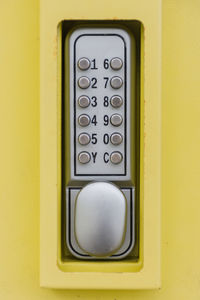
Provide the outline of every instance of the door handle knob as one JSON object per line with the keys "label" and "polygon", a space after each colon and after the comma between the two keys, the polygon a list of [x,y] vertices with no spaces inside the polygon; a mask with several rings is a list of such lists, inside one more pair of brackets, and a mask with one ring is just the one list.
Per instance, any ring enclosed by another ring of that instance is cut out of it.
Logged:
{"label": "door handle knob", "polygon": [[119,188],[113,184],[105,182],[94,182],[87,185],[81,190],[77,196],[75,206],[75,237],[80,248],[89,255],[99,257],[105,257],[114,254],[120,247],[124,241],[126,224],[126,198]]}

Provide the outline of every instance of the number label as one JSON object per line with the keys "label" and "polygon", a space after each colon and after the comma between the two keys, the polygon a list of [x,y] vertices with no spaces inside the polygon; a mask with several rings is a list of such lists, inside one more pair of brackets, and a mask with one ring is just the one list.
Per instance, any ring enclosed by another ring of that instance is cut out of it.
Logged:
{"label": "number label", "polygon": [[96,127],[97,123],[97,117],[98,116],[94,115],[91,120],[91,123],[95,125]]}
{"label": "number label", "polygon": [[107,69],[109,68],[109,61],[110,60],[106,59],[104,61],[104,68]]}
{"label": "number label", "polygon": [[107,126],[108,126],[109,122],[109,119],[108,115],[104,115],[104,119],[103,117],[104,121],[104,125]]}
{"label": "number label", "polygon": [[91,84],[92,82],[91,87],[93,88],[97,88],[97,78],[93,77],[91,80]]}
{"label": "number label", "polygon": [[97,105],[97,97],[96,96],[92,96],[91,98],[92,102],[91,103],[92,107],[96,107]]}
{"label": "number label", "polygon": [[96,66],[96,59],[93,59],[91,62],[91,69],[93,70],[97,70],[98,68]]}
{"label": "number label", "polygon": [[108,134],[104,134],[103,139],[104,144],[108,144],[109,142],[109,135]]}
{"label": "number label", "polygon": [[95,133],[93,133],[91,139],[91,143],[93,144],[97,144],[97,134]]}
{"label": "number label", "polygon": [[104,77],[105,82],[104,87],[105,88],[107,88],[108,83],[109,79],[108,77]]}
{"label": "number label", "polygon": [[108,107],[109,105],[109,97],[107,96],[104,97],[104,102],[103,103],[104,107]]}

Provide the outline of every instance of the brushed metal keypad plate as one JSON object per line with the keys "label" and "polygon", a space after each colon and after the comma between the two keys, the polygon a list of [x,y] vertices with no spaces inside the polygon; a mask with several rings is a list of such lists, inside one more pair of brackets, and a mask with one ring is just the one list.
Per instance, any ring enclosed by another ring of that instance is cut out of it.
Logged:
{"label": "brushed metal keypad plate", "polygon": [[[69,38],[69,59],[70,81],[69,85],[70,93],[70,173],[72,180],[120,180],[126,181],[130,179],[131,154],[130,146],[131,142],[130,126],[131,120],[131,103],[130,81],[134,89],[134,82],[131,82],[131,74],[130,70],[131,60],[131,44],[129,35],[125,30],[110,28],[81,28],[74,31]],[[118,133],[123,136],[123,141],[118,145],[112,145],[110,138],[113,133]],[[86,145],[79,144],[79,135],[83,132],[89,134],[91,141]],[[119,107],[113,107],[110,100],[115,95],[120,96],[124,103]],[[80,96],[87,96],[90,100],[90,105],[84,108],[79,105],[78,100]],[[89,115],[90,123],[86,126],[81,126],[78,121],[81,114]],[[85,71],[79,67],[79,60],[85,57],[90,63],[89,67]],[[112,58],[121,58],[122,64],[121,68],[117,69],[112,69]],[[111,86],[113,78],[119,77],[123,83],[121,87],[115,89]],[[80,88],[79,84],[82,77],[87,77],[91,85],[87,88]],[[122,119],[121,125],[116,126],[112,125],[113,115],[120,115]],[[79,158],[80,152],[86,152],[90,157],[87,163],[82,163]],[[111,156],[113,152],[120,153],[122,159],[116,161],[119,163],[112,163]]]}

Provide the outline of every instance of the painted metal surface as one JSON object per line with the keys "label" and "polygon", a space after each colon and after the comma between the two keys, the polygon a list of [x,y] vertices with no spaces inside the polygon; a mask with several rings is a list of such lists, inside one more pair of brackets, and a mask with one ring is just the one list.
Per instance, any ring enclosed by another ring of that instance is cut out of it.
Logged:
{"label": "painted metal surface", "polygon": [[[41,134],[40,139],[40,283],[42,287],[77,289],[143,289],[160,287],[160,248],[161,212],[160,208],[161,174],[160,164],[161,150],[161,0],[146,1],[146,0],[130,2],[134,6],[134,11],[130,12],[128,8],[130,4],[127,0],[122,9],[117,8],[116,13],[119,19],[130,20],[139,20],[141,24],[141,36],[140,59],[136,61],[136,66],[139,61],[140,77],[140,139],[140,178],[139,187],[140,191],[139,236],[139,257],[136,261],[132,255],[126,260],[110,264],[109,262],[86,262],[82,263],[69,256],[65,257],[62,255],[61,240],[61,173],[62,158],[61,153],[61,142],[62,130],[61,126],[62,110],[61,102],[62,88],[61,49],[63,20],[71,20],[73,11],[73,20],[82,20],[82,15],[87,16],[87,20],[95,20],[100,21],[104,18],[109,19],[110,12],[103,9],[99,11],[93,6],[89,11],[83,2],[78,2],[82,10],[74,10],[74,5],[69,6],[66,12],[66,2],[62,0],[58,2],[42,0],[40,4],[40,127]],[[55,38],[57,42],[56,45],[53,42]],[[53,54],[56,47],[56,56]],[[69,136],[65,134],[66,141]]]}
{"label": "painted metal surface", "polygon": [[[28,1],[19,0],[1,2],[0,22],[1,40],[0,56],[1,72],[0,76],[1,82],[0,96],[2,105],[0,123],[2,141],[1,146],[1,187],[0,234],[1,238],[0,257],[0,297],[5,300],[18,299],[91,299],[152,299],[167,300],[172,299],[195,300],[200,298],[199,280],[200,276],[200,264],[199,255],[200,249],[199,232],[200,224],[199,211],[200,207],[199,194],[200,162],[199,158],[200,146],[199,116],[200,112],[200,79],[199,75],[200,63],[199,55],[200,51],[199,34],[200,22],[199,15],[200,5],[199,1],[175,0],[163,0],[162,52],[163,56],[162,71],[163,90],[162,95],[162,222],[162,289],[154,291],[98,291],[80,290],[70,291],[45,289],[39,288],[39,134],[39,98],[39,2],[32,0]],[[93,0],[88,4],[98,9],[102,8],[113,9],[107,0],[104,6]],[[77,4],[76,9],[80,9]]]}

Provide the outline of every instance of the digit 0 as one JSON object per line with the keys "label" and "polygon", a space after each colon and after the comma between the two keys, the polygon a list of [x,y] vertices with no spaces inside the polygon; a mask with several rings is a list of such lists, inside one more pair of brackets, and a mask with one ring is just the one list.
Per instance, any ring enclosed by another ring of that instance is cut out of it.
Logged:
{"label": "digit 0", "polygon": [[104,134],[103,139],[104,144],[108,144],[109,142],[109,135],[108,134]]}

